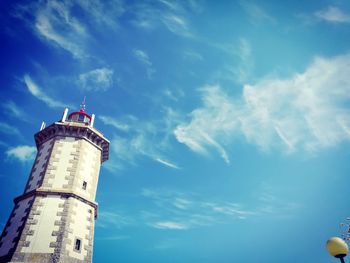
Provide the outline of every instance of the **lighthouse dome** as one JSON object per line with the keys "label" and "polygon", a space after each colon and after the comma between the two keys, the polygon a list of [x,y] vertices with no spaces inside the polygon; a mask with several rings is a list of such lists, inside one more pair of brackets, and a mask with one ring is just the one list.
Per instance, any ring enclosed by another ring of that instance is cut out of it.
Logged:
{"label": "lighthouse dome", "polygon": [[68,117],[68,121],[79,122],[83,123],[90,124],[91,120],[91,116],[89,115],[84,111],[80,110],[81,111],[71,113]]}
{"label": "lighthouse dome", "polygon": [[89,125],[91,122],[92,117],[85,112],[85,96],[84,99],[82,103],[79,111],[73,112],[68,116],[68,121],[84,123]]}

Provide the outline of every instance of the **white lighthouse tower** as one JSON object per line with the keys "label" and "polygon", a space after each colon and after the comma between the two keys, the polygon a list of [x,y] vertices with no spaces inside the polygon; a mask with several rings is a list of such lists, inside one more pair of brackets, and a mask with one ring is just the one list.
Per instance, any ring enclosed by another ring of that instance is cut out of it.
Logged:
{"label": "white lighthouse tower", "polygon": [[80,111],[69,114],[66,108],[61,119],[47,127],[43,124],[40,131],[34,135],[37,148],[37,155],[23,194],[14,199],[15,206],[7,222],[0,239],[0,262],[53,262],[76,263],[92,261],[94,226],[97,215],[97,204],[95,200],[96,191],[101,163],[107,160],[109,156],[109,141],[97,130],[93,127],[95,114],[89,115],[85,112],[85,106],[83,101]]}

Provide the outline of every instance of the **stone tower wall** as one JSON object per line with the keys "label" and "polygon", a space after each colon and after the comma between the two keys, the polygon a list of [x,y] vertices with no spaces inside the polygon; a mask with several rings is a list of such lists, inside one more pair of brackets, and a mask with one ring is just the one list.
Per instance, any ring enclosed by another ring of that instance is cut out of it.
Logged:
{"label": "stone tower wall", "polygon": [[[101,161],[101,150],[89,141],[73,137],[57,137],[55,140],[44,178],[42,183],[41,188],[45,189],[49,188],[51,189],[73,191],[83,197],[91,201],[95,199],[97,187],[99,170]],[[83,182],[86,182],[86,189],[83,189]]]}
{"label": "stone tower wall", "polygon": [[27,193],[35,189],[39,186],[41,185],[47,166],[47,161],[50,157],[54,141],[55,140],[51,139],[41,144],[38,150],[36,158],[30,175],[26,186],[25,189],[24,193]]}
{"label": "stone tower wall", "polygon": [[19,252],[24,253],[53,253],[54,249],[50,247],[50,243],[56,241],[55,236],[47,235],[47,233],[53,233],[59,230],[59,226],[55,225],[55,221],[62,219],[57,214],[63,210],[59,207],[65,202],[59,198],[55,196],[51,196],[41,197],[40,196],[35,198],[35,205],[32,209],[30,217],[28,219],[28,229],[22,233],[22,238],[27,244],[20,249],[19,248]]}
{"label": "stone tower wall", "polygon": [[11,214],[5,227],[1,237],[0,248],[0,262],[6,262],[10,259],[7,256],[12,254],[15,249],[19,239],[26,220],[30,211],[30,209],[33,203],[34,197],[29,197],[31,198],[27,198],[16,204]]}

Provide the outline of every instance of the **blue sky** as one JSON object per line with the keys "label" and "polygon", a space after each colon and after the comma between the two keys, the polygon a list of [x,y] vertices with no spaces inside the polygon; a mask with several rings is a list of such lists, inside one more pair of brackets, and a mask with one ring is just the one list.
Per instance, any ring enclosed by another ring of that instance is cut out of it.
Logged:
{"label": "blue sky", "polygon": [[328,238],[343,232],[339,225],[349,215],[348,192],[350,165],[350,3],[344,0],[316,1],[171,1],[167,0],[133,1],[52,0],[48,1],[1,1],[1,32],[0,103],[1,199],[0,227],[4,226],[13,206],[12,199],[22,193],[36,152],[33,137],[43,120],[50,124],[59,119],[65,106],[75,111],[85,95],[87,103],[86,112],[96,114],[95,126],[110,140],[110,159],[101,169],[97,200],[100,206],[95,232],[94,262],[337,262],[326,253],[325,243]]}

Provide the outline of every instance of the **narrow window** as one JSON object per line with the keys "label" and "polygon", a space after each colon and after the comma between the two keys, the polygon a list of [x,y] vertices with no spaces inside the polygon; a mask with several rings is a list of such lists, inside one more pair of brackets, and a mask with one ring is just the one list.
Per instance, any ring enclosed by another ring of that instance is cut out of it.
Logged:
{"label": "narrow window", "polygon": [[76,239],[75,241],[74,250],[79,251],[80,251],[81,247],[81,240],[80,239]]}
{"label": "narrow window", "polygon": [[79,115],[78,120],[79,122],[83,122],[84,120],[84,115],[80,114]]}
{"label": "narrow window", "polygon": [[82,189],[85,190],[86,190],[87,186],[87,182],[85,181],[83,181]]}

